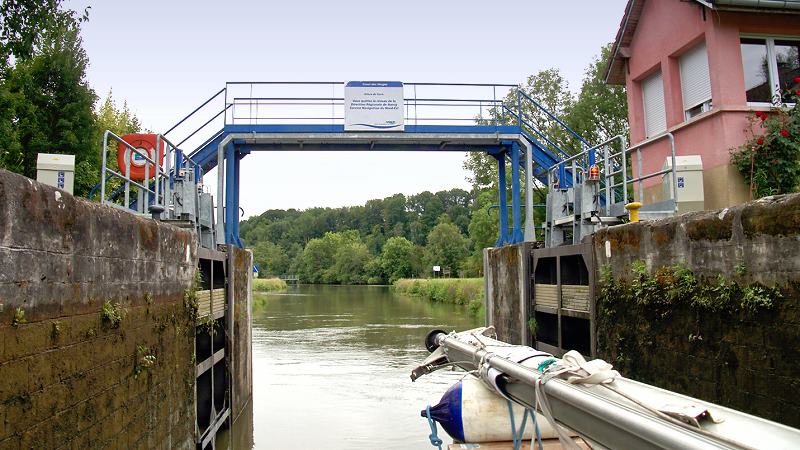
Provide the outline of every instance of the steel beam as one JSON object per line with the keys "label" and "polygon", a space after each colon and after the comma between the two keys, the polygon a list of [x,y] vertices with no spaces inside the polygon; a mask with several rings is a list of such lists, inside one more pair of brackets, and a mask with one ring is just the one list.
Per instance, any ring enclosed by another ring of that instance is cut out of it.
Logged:
{"label": "steel beam", "polygon": [[497,160],[498,166],[498,182],[499,204],[499,208],[498,212],[499,216],[499,237],[495,244],[495,247],[501,247],[508,243],[509,238],[508,233],[507,189],[506,180],[505,153],[501,153],[497,155],[492,155]]}
{"label": "steel beam", "polygon": [[524,239],[521,224],[521,197],[520,174],[520,145],[516,142],[512,142],[511,148],[512,186],[512,231],[510,239],[510,243],[515,244],[523,241]]}

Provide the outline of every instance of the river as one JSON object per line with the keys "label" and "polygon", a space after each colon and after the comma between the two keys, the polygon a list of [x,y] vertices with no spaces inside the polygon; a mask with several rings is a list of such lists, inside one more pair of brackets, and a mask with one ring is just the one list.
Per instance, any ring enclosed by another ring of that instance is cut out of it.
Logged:
{"label": "river", "polygon": [[[429,329],[463,330],[481,325],[482,321],[470,316],[466,307],[432,303],[395,294],[388,287],[300,285],[279,294],[255,294],[253,316],[253,392],[252,413],[243,414],[233,428],[234,447],[262,449],[417,449],[432,448],[428,440],[429,426],[419,413],[428,404],[435,404],[447,388],[463,376],[462,372],[442,370],[412,383],[409,377],[411,370],[429,354],[422,343]],[[217,448],[227,448],[230,435],[219,435]],[[440,428],[444,442],[451,442]]]}

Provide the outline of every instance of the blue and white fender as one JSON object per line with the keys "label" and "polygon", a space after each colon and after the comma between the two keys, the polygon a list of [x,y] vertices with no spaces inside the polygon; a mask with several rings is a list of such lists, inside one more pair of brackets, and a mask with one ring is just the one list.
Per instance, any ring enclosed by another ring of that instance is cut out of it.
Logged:
{"label": "blue and white fender", "polygon": [[[467,377],[450,387],[445,393],[438,404],[430,408],[432,419],[440,423],[442,427],[453,439],[462,442],[475,443],[513,440],[511,424],[507,400],[492,390],[481,380],[471,376]],[[546,419],[537,413],[537,420],[542,439],[557,438],[556,434]],[[513,409],[517,431],[520,428],[524,414],[524,408],[514,403]],[[525,439],[532,439],[534,427],[529,418],[525,430]],[[425,417],[425,410],[421,414]]]}

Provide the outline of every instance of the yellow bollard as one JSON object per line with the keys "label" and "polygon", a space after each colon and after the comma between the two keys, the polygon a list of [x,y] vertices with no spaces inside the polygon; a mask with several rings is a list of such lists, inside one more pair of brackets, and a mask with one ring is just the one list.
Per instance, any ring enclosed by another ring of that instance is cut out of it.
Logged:
{"label": "yellow bollard", "polygon": [[629,222],[634,223],[639,221],[639,216],[638,211],[641,207],[643,203],[637,202],[632,202],[625,205],[625,209],[629,210]]}

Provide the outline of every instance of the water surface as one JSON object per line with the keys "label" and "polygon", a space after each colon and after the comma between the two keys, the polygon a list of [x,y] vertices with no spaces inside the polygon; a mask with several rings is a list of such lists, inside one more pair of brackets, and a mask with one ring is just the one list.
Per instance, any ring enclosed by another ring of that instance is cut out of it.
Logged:
{"label": "water surface", "polygon": [[[446,389],[464,375],[460,372],[440,371],[412,383],[408,375],[428,354],[423,345],[425,335],[430,329],[462,330],[481,325],[481,321],[470,316],[465,307],[437,304],[393,294],[388,287],[352,286],[297,286],[282,294],[256,294],[253,315],[253,415],[244,414],[234,426],[233,437],[237,447],[248,447],[251,441],[254,449],[412,449],[431,448],[427,438],[430,431],[427,421],[419,416],[419,411],[429,404],[435,404]],[[221,436],[217,446],[227,446],[227,438]]]}

